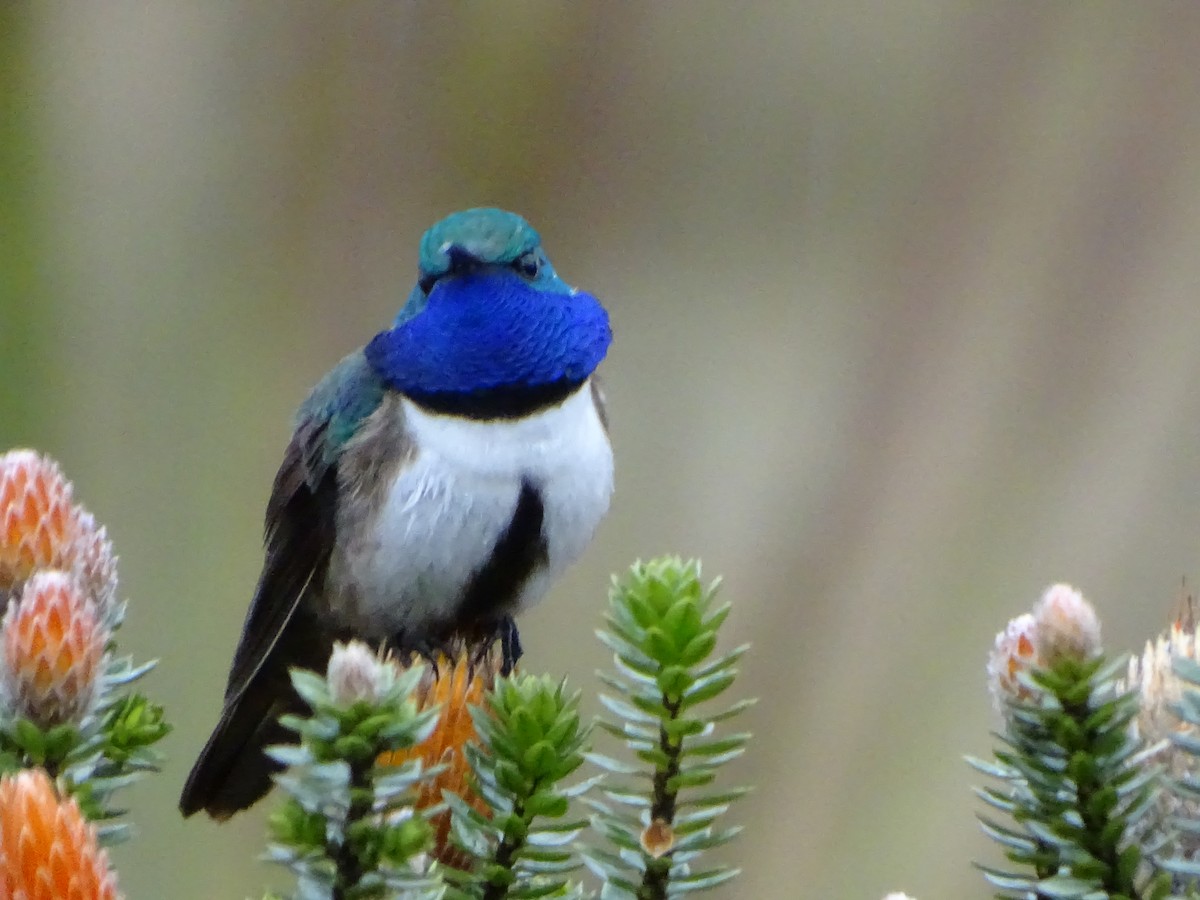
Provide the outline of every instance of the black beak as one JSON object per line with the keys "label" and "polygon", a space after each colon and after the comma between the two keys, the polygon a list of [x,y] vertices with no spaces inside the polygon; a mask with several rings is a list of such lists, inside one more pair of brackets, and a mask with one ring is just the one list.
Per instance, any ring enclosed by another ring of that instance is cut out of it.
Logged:
{"label": "black beak", "polygon": [[450,272],[457,274],[464,274],[474,270],[481,265],[480,261],[461,245],[455,244],[446,249],[446,254],[450,261]]}
{"label": "black beak", "polygon": [[440,278],[450,275],[458,275],[469,274],[484,265],[480,260],[461,245],[453,244],[445,249],[444,253],[449,261],[447,271],[439,275],[428,275],[420,279],[419,284],[423,292],[428,295]]}

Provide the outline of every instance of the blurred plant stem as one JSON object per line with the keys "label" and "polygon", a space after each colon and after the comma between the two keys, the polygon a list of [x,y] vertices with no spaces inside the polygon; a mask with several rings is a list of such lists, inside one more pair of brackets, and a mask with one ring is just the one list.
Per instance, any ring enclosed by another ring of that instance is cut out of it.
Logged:
{"label": "blurred plant stem", "polygon": [[43,278],[45,269],[41,254],[46,245],[42,237],[43,222],[38,217],[34,95],[33,48],[34,7],[26,4],[0,3],[0,388],[0,445],[19,443],[51,444],[46,431],[59,426],[49,423],[38,423],[37,410],[44,407],[49,380],[43,373],[49,371],[48,335],[51,331],[52,309]]}

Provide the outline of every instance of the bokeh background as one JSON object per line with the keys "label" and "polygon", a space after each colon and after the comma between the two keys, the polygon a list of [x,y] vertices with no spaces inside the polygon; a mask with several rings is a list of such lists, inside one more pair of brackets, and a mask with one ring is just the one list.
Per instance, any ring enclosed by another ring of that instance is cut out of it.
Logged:
{"label": "bokeh background", "polygon": [[753,642],[740,690],[762,698],[749,723],[758,737],[734,774],[759,788],[735,813],[747,831],[729,854],[746,872],[722,897],[876,898],[898,887],[927,900],[989,894],[968,861],[995,856],[978,833],[963,753],[987,753],[992,723],[982,667],[994,633],[1056,579],[1079,584],[1100,608],[1111,649],[1132,650],[1169,620],[1184,576],[1200,572],[1200,6],[1186,3],[803,2],[634,4],[181,3],[0,4],[0,446],[34,445],[58,457],[115,539],[131,609],[123,646],[162,661],[149,687],[175,721],[166,772],[137,786],[130,799],[141,837],[115,854],[131,898],[255,897],[276,876],[253,858],[263,844],[265,806],[224,826],[179,819],[173,805],[186,770],[216,717],[225,670],[260,562],[261,514],[294,408],[326,368],[387,324],[411,286],[420,231],[453,208],[496,204],[520,210],[538,226],[561,273],[607,300],[617,339],[605,367],[620,480],[613,510],[584,561],[523,624],[529,663],[589,687],[605,656],[593,637],[610,572],[662,550],[701,556],[736,605],[727,639]]}

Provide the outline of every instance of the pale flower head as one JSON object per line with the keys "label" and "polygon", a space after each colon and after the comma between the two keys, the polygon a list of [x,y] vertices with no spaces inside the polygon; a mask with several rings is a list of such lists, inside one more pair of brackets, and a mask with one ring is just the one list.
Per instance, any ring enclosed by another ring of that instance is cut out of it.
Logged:
{"label": "pale flower head", "polygon": [[[1162,766],[1168,776],[1175,779],[1200,777],[1200,759],[1176,746],[1170,739],[1176,734],[1200,738],[1196,727],[1182,721],[1172,711],[1172,706],[1181,700],[1185,689],[1189,689],[1174,671],[1173,664],[1176,657],[1198,660],[1197,645],[1200,631],[1177,620],[1166,632],[1146,644],[1142,656],[1130,658],[1126,683],[1119,685],[1119,689],[1139,692],[1140,712],[1130,728],[1147,748],[1158,748],[1146,758],[1146,764]],[[1185,800],[1168,790],[1155,791],[1156,807],[1147,827],[1150,832],[1177,833],[1168,823],[1174,818],[1181,816],[1191,819],[1200,818],[1200,808],[1194,800]],[[1200,836],[1178,831],[1178,853],[1189,859],[1200,859]]]}
{"label": "pale flower head", "polygon": [[1056,584],[1047,589],[1033,609],[1035,649],[1044,664],[1050,666],[1061,660],[1072,659],[1082,662],[1097,657],[1101,653],[1100,622],[1094,608],[1085,600],[1080,592],[1066,584]]}
{"label": "pale flower head", "polygon": [[82,587],[90,595],[108,626],[113,627],[119,624],[117,559],[105,528],[99,525],[91,513],[79,507],[77,522],[77,534],[72,551],[72,569]]}
{"label": "pale flower head", "polygon": [[1147,641],[1141,656],[1131,656],[1128,667],[1126,689],[1139,691],[1140,711],[1135,724],[1141,737],[1151,743],[1182,727],[1183,723],[1171,712],[1171,707],[1182,698],[1183,684],[1172,668],[1175,657],[1196,658],[1196,632],[1182,627],[1181,623],[1175,621],[1168,630],[1152,641]]}
{"label": "pale flower head", "polygon": [[375,652],[365,643],[355,640],[346,643],[335,643],[327,667],[327,681],[332,700],[339,706],[348,707],[360,702],[378,703],[395,683],[396,667],[392,661]]}
{"label": "pale flower head", "polygon": [[1032,614],[1026,613],[1011,620],[1003,631],[997,634],[987,665],[988,686],[997,710],[1002,712],[1006,703],[1012,701],[1028,701],[1033,696],[1030,688],[1020,680],[1020,674],[1042,663],[1037,653],[1034,635],[1035,621]]}

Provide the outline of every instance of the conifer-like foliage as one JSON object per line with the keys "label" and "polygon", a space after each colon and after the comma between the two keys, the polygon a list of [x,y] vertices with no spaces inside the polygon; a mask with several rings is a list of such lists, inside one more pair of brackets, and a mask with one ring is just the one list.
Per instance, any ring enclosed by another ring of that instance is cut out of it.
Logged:
{"label": "conifer-like foliage", "polygon": [[275,779],[288,798],[271,818],[272,842],[268,857],[291,868],[298,878],[298,900],[361,900],[402,896],[416,899],[441,897],[440,883],[412,862],[427,846],[431,829],[424,816],[413,813],[416,789],[429,774],[418,759],[384,769],[375,764],[381,754],[411,747],[428,737],[436,723],[436,710],[418,711],[411,696],[423,673],[420,664],[403,671],[388,661],[375,658],[363,644],[336,647],[325,679],[304,670],[292,671],[292,685],[312,710],[310,716],[285,716],[280,720],[298,735],[300,744],[270,748],[271,756],[289,768]]}
{"label": "conifer-like foliage", "polygon": [[[743,790],[712,786],[722,765],[743,752],[748,735],[718,733],[724,721],[747,708],[745,702],[709,709],[733,684],[742,648],[714,658],[718,632],[730,609],[715,602],[716,585],[703,584],[698,563],[669,558],[636,565],[612,590],[603,640],[614,652],[615,673],[600,673],[610,692],[600,697],[612,717],[598,723],[619,745],[611,754],[590,754],[591,729],[579,718],[580,695],[558,678],[520,673],[483,679],[482,703],[470,706],[471,730],[461,728],[465,690],[436,691],[438,678],[461,675],[469,657],[446,663],[418,688],[422,674],[355,644],[335,651],[326,676],[294,672],[294,686],[312,709],[312,715],[282,720],[299,735],[300,745],[270,751],[288,769],[276,778],[288,798],[273,818],[270,857],[289,866],[299,878],[296,897],[308,900],[404,896],[466,900],[524,900],[543,897],[664,898],[708,889],[732,879],[736,869],[703,863],[703,853],[732,839],[738,828],[717,829],[716,822]],[[448,807],[452,816],[448,837],[427,823]],[[602,880],[595,886],[569,879],[584,863]],[[603,772],[582,781],[573,779],[589,758]],[[571,814],[576,798],[592,806],[590,821]],[[442,804],[429,805],[429,785],[441,785]],[[431,746],[436,766],[422,768],[419,758]],[[457,774],[463,757],[470,768],[466,784]]]}
{"label": "conifer-like foliage", "polygon": [[666,558],[635,565],[624,580],[613,582],[605,628],[597,634],[614,653],[615,673],[600,676],[610,691],[599,698],[612,716],[599,722],[602,729],[619,739],[627,759],[594,753],[591,757],[608,776],[600,789],[603,799],[590,798],[595,829],[606,839],[606,845],[587,849],[588,866],[605,881],[604,897],[656,900],[714,887],[736,876],[736,868],[703,865],[703,853],[732,839],[741,828],[716,828],[717,821],[744,789],[711,787],[721,766],[743,753],[749,734],[717,732],[720,725],[748,707],[746,700],[712,712],[708,706],[732,685],[743,646],[713,659],[719,629],[731,607],[715,602],[717,584],[704,585],[698,562]]}
{"label": "conifer-like foliage", "polygon": [[1200,843],[1200,663],[1193,658],[1178,655],[1173,658],[1173,671],[1184,687],[1179,700],[1172,708],[1182,727],[1171,734],[1170,739],[1175,749],[1178,775],[1167,779],[1164,789],[1170,793],[1174,814],[1168,824],[1173,827],[1176,836],[1159,863],[1160,868],[1172,875],[1176,895],[1200,899],[1200,855],[1196,852]]}
{"label": "conifer-like foliage", "polygon": [[999,780],[999,785],[977,791],[984,801],[1010,819],[1006,823],[981,814],[984,831],[1000,844],[1015,870],[981,867],[1002,898],[1087,898],[1091,900],[1157,900],[1170,894],[1171,878],[1153,865],[1154,819],[1160,770],[1139,736],[1140,690],[1146,683],[1136,664],[1131,666],[1129,684],[1116,677],[1127,668],[1123,660],[1107,662],[1100,645],[1100,621],[1091,605],[1068,584],[1050,587],[1031,613],[1016,617],[998,637],[988,665],[991,686],[1004,720],[994,762],[967,759],[974,768]]}
{"label": "conifer-like foliage", "polygon": [[88,819],[96,823],[100,841],[107,846],[126,841],[132,833],[129,824],[120,820],[125,811],[114,803],[117,791],[132,784],[143,773],[159,771],[161,756],[155,745],[171,731],[162,708],[138,692],[124,690],[150,670],[154,663],[135,666],[128,656],[108,661],[105,673],[101,677],[95,710],[78,722],[45,724],[20,716],[9,717],[0,712],[0,774],[38,767],[60,780],[64,789],[73,796]]}
{"label": "conifer-like foliage", "polygon": [[459,848],[476,861],[471,871],[447,876],[456,886],[446,896],[468,900],[497,900],[571,896],[579,893],[562,877],[580,866],[577,856],[569,847],[587,823],[562,819],[568,814],[570,799],[588,787],[588,782],[565,788],[560,783],[581,766],[589,730],[581,725],[578,709],[579,693],[567,694],[564,684],[544,676],[517,675],[498,680],[482,706],[472,710],[480,744],[466,747],[475,788],[491,812],[487,816],[455,795],[446,794],[454,815],[454,837]]}
{"label": "conifer-like foliage", "polygon": [[1155,771],[1139,764],[1139,745],[1130,735],[1129,726],[1139,710],[1135,694],[1116,690],[1114,680],[1121,663],[1106,665],[1102,656],[1087,660],[1065,657],[1049,667],[1029,672],[1030,699],[1009,701],[995,764],[972,760],[973,767],[1000,780],[1003,785],[978,792],[989,805],[1013,818],[1009,826],[981,816],[985,831],[1002,845],[1009,860],[1021,868],[1008,872],[984,868],[988,880],[1000,890],[1000,897],[1113,898],[1165,898],[1170,892],[1169,878],[1146,874],[1142,852],[1133,837],[1150,804]]}

